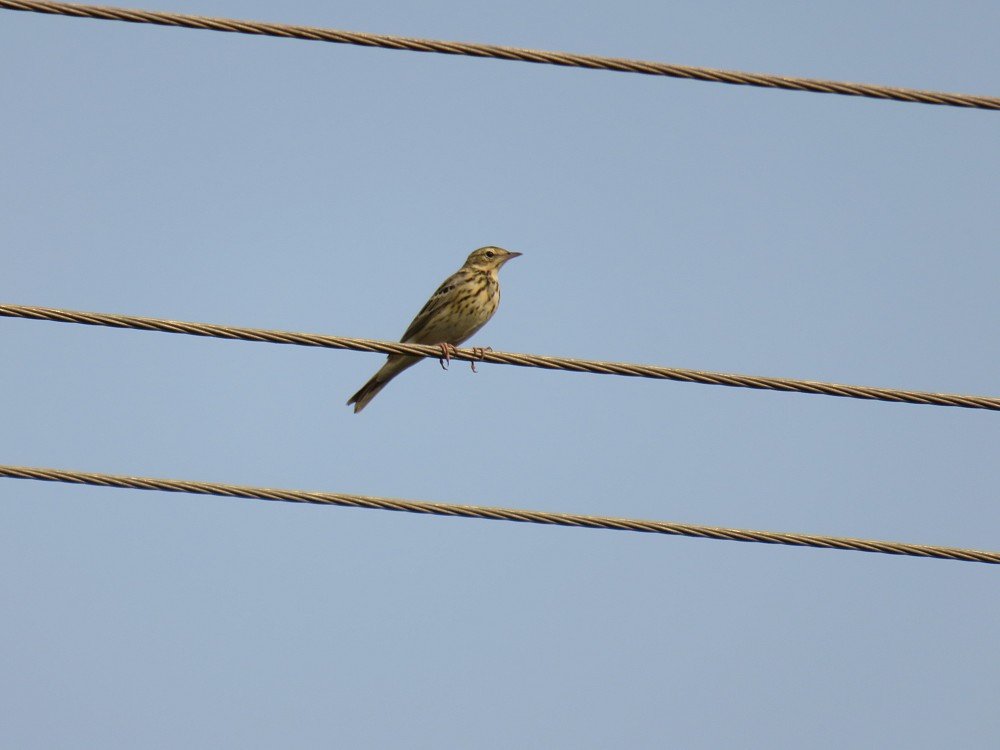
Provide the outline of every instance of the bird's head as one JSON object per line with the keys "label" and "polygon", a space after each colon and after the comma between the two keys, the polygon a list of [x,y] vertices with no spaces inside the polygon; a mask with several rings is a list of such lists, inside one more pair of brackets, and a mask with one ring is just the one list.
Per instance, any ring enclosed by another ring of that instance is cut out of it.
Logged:
{"label": "bird's head", "polygon": [[466,268],[488,271],[497,271],[501,267],[509,260],[522,254],[518,252],[511,252],[499,247],[493,246],[486,246],[473,251],[469,256],[464,264]]}

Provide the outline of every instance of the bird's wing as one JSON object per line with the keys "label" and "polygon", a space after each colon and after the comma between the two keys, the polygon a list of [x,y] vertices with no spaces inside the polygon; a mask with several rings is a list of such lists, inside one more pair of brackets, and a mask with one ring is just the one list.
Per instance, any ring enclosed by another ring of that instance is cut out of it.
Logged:
{"label": "bird's wing", "polygon": [[459,274],[454,274],[442,283],[415,317],[401,338],[402,343],[418,341],[430,322],[435,319],[437,313],[452,297],[454,292],[460,281]]}

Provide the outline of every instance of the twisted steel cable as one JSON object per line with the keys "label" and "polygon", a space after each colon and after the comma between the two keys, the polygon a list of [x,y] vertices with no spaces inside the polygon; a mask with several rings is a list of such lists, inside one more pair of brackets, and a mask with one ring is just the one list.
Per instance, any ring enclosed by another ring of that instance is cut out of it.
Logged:
{"label": "twisted steel cable", "polygon": [[994,110],[1000,109],[1000,97],[960,94],[807,78],[761,74],[611,57],[546,51],[485,44],[455,42],[363,33],[296,25],[260,22],[104,6],[34,0],[0,0],[0,9],[4,9],[100,19],[319,41],[403,50],[500,59],[543,64],[644,74],[722,83],[818,93],[828,93],[898,101]]}
{"label": "twisted steel cable", "polygon": [[424,502],[346,494],[263,488],[215,483],[127,476],[19,466],[0,465],[0,477],[123,488],[338,506],[551,525],[640,532],[711,539],[845,550],[995,564],[1000,564],[1000,553],[948,547],[815,535],[735,529],[688,524],[504,508]]}
{"label": "twisted steel cable", "polygon": [[[607,374],[756,389],[824,395],[891,402],[996,410],[1000,410],[1000,397],[971,396],[830,383],[785,378],[731,374],[660,366],[577,359],[562,357],[461,348],[451,355],[452,359],[596,374]],[[337,336],[188,322],[151,318],[0,303],[0,316],[182,334],[230,339],[437,358],[442,355],[438,346],[410,344]]]}

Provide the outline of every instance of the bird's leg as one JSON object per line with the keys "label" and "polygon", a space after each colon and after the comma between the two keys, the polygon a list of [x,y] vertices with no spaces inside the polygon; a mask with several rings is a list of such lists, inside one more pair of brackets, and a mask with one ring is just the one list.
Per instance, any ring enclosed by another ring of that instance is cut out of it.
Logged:
{"label": "bird's leg", "polygon": [[452,353],[456,351],[455,347],[449,343],[445,342],[442,342],[437,345],[442,349],[442,355],[439,359],[439,362],[443,370],[447,370],[451,360]]}
{"label": "bird's leg", "polygon": [[[485,353],[488,351],[493,351],[492,347],[473,347],[473,352],[481,362],[485,357]],[[474,361],[470,361],[471,367],[473,373],[477,373],[476,366],[476,362]]]}

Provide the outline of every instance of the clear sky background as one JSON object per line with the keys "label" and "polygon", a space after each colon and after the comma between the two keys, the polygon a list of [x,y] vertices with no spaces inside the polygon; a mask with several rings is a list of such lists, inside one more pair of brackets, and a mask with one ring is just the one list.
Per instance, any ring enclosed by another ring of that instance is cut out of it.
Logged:
{"label": "clear sky background", "polygon": [[[494,321],[470,343],[508,350],[947,392],[1000,395],[998,344],[1000,113],[0,11],[0,246],[4,302],[396,340],[432,291],[475,247],[494,243],[525,254],[502,270],[503,303]],[[986,565],[0,479],[0,745],[13,748],[534,747],[996,747],[1000,737],[1000,569]],[[1000,414],[494,366],[421,364],[396,380],[358,416],[343,403],[383,362],[375,355],[3,319],[0,463],[1000,549]],[[998,94],[1000,6],[993,2],[423,2],[256,2],[155,0],[147,8],[973,93]]]}

